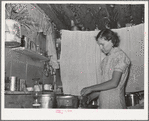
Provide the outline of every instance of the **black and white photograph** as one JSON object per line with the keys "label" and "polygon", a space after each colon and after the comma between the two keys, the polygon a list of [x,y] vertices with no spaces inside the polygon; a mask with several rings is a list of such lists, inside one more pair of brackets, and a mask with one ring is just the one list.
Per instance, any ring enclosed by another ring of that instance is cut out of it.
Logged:
{"label": "black and white photograph", "polygon": [[121,120],[148,120],[148,1],[2,1],[1,14],[2,25],[1,34],[2,35],[1,42],[1,104],[2,120],[89,120],[112,120],[116,119]]}

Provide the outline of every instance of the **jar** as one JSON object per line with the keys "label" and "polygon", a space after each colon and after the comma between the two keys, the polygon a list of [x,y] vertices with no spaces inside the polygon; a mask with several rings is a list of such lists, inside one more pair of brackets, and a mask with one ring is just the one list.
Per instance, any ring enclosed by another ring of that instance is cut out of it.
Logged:
{"label": "jar", "polygon": [[39,82],[40,78],[35,78],[31,80],[35,81],[34,82],[34,91],[42,91],[41,86],[40,87]]}

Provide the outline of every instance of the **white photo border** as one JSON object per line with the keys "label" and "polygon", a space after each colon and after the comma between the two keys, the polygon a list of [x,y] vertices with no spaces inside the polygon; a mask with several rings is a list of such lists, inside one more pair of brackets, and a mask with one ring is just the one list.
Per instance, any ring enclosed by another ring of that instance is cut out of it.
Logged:
{"label": "white photo border", "polygon": [[1,19],[2,23],[1,22],[2,27],[1,28],[1,60],[1,88],[1,114],[2,120],[148,120],[148,34],[145,36],[144,41],[145,41],[144,45],[145,49],[144,54],[144,65],[145,63],[144,70],[144,84],[145,96],[144,101],[145,99],[144,105],[144,109],[125,109],[121,110],[115,109],[68,109],[8,109],[4,108],[4,84],[5,56],[5,45],[4,40],[5,34],[4,29],[5,31],[5,4],[8,3],[33,3],[54,4],[65,4],[69,3],[84,4],[144,4],[145,8],[145,30],[144,32],[148,33],[148,5],[148,1],[2,1],[1,8],[1,15],[2,15]]}

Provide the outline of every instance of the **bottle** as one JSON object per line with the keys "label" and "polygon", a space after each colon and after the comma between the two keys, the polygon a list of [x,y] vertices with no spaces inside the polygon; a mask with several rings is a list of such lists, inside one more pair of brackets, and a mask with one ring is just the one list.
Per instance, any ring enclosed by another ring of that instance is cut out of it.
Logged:
{"label": "bottle", "polygon": [[39,96],[40,98],[41,89],[41,85],[40,87],[39,82],[40,78],[35,78],[31,80],[35,81],[34,82],[34,90],[33,97],[34,99],[33,104],[33,108],[39,108],[40,107]]}
{"label": "bottle", "polygon": [[34,92],[33,99],[34,97],[33,108],[39,108],[41,104],[40,105],[39,98],[39,92],[35,91],[37,92]]}
{"label": "bottle", "polygon": [[71,27],[74,27],[75,25],[73,20],[71,20]]}
{"label": "bottle", "polygon": [[5,74],[5,90],[9,91],[7,90],[9,90],[9,84],[10,86],[9,82],[9,79],[6,75],[6,71]]}
{"label": "bottle", "polygon": [[97,23],[96,26],[95,31],[99,31]]}
{"label": "bottle", "polygon": [[39,33],[38,31],[35,43],[36,45],[36,50],[40,55],[41,49],[40,36],[40,31]]}
{"label": "bottle", "polygon": [[54,76],[53,87],[55,89],[53,89],[55,93],[57,91],[56,78],[56,70],[54,68],[53,75]]}
{"label": "bottle", "polygon": [[73,20],[71,20],[71,30],[75,31],[79,29],[78,28],[75,24]]}
{"label": "bottle", "polygon": [[24,37],[26,36],[22,35],[21,40],[21,47],[24,47]]}

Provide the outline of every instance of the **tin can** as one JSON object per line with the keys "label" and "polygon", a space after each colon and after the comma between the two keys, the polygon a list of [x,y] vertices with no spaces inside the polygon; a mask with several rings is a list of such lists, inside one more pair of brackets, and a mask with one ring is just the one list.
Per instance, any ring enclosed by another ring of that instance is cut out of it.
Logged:
{"label": "tin can", "polygon": [[24,79],[20,79],[20,90],[18,91],[24,91],[26,87],[26,80]]}
{"label": "tin can", "polygon": [[18,77],[16,80],[16,91],[20,91],[20,79]]}
{"label": "tin can", "polygon": [[18,79],[14,76],[11,76],[10,79],[10,91],[16,91],[16,79]]}
{"label": "tin can", "polygon": [[56,103],[55,99],[55,95],[54,92],[43,92],[40,97],[41,107],[42,108],[54,108],[55,106],[55,101]]}

